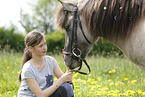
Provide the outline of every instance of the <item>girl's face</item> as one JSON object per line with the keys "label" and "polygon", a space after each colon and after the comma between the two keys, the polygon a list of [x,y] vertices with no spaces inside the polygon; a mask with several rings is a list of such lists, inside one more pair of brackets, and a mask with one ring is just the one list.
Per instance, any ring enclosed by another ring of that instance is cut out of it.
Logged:
{"label": "girl's face", "polygon": [[46,55],[47,49],[47,44],[45,38],[43,38],[39,44],[33,47],[32,48],[32,54],[35,56],[42,56]]}

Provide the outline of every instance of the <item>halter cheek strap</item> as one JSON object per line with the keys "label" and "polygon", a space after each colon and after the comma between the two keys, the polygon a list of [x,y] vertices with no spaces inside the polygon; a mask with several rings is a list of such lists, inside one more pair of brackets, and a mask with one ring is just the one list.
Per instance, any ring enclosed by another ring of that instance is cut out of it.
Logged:
{"label": "halter cheek strap", "polygon": [[[76,72],[77,72],[81,74],[86,75],[90,74],[91,70],[90,67],[85,59],[81,58],[82,52],[81,51],[77,46],[77,25],[79,20],[79,26],[84,37],[89,44],[94,44],[90,42],[87,38],[83,30],[82,25],[80,20],[80,16],[79,16],[77,4],[76,4],[74,8],[74,12],[73,25],[72,34],[71,47],[71,51],[69,52],[67,52],[63,50],[63,52],[65,55],[69,55],[74,59],[79,61],[83,61],[88,69],[90,71],[88,73],[82,72],[80,71],[82,67],[82,63],[79,68],[80,69],[74,70],[71,71]],[[73,44],[74,42],[74,46],[73,48]]]}

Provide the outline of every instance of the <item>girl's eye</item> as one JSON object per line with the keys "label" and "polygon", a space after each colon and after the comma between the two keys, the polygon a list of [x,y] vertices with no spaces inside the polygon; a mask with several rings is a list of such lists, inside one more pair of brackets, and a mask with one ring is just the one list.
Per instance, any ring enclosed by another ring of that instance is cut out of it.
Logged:
{"label": "girl's eye", "polygon": [[41,47],[42,47],[42,45],[38,46]]}

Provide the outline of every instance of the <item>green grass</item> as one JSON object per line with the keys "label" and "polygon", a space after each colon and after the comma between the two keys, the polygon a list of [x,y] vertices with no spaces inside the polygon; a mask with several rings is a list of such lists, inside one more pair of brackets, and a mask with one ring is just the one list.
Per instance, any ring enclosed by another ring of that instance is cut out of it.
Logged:
{"label": "green grass", "polygon": [[[92,71],[90,75],[81,75],[77,73],[74,73],[73,76],[74,89],[75,97],[145,97],[145,72],[141,70],[126,58],[112,57],[105,57],[107,58],[102,57],[90,56],[91,57],[87,57],[87,62],[88,62],[90,66]],[[0,97],[15,97],[17,96],[17,92],[19,88],[20,83],[18,81],[18,76],[21,66],[22,53],[4,53],[0,52]],[[65,66],[61,54],[59,55],[50,55],[52,56],[56,59],[61,69],[65,72]],[[87,72],[87,68],[83,67],[82,71],[83,71]]]}

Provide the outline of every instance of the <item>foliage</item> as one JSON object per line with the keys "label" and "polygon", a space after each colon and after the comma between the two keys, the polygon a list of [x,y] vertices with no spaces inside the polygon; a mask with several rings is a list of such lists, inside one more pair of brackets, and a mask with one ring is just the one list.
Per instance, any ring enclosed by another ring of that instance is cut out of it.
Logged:
{"label": "foliage", "polygon": [[27,33],[34,29],[43,29],[46,33],[50,33],[49,32],[54,30],[54,10],[56,9],[57,5],[57,3],[55,1],[51,0],[39,0],[35,1],[37,3],[35,4],[34,2],[30,3],[31,9],[31,13],[26,12],[25,13],[22,9],[20,13],[20,19],[21,17],[20,22],[21,24],[24,28]]}
{"label": "foliage", "polygon": [[121,50],[109,41],[105,39],[101,38],[100,38],[98,42],[94,44],[93,48],[92,46],[92,51],[90,52],[91,56],[92,54],[96,54],[104,56],[110,56],[108,55],[118,56],[118,55],[122,56],[123,54]]}
{"label": "foliage", "polygon": [[57,31],[53,32],[49,33],[51,34],[46,35],[47,46],[48,48],[48,52],[51,52],[56,53],[61,51],[64,47],[65,37],[65,33],[62,31]]}
{"label": "foliage", "polygon": [[15,29],[14,28],[8,29],[3,28],[5,27],[1,27],[0,30],[0,49],[6,50],[10,51],[8,50],[22,51],[23,51],[24,47],[24,36],[21,34],[19,34],[15,33]]}
{"label": "foliage", "polygon": [[[91,57],[87,57],[88,64],[90,65],[92,71],[90,75],[83,75],[76,73],[73,74],[73,78],[74,88],[75,97],[144,97],[145,95],[145,75],[144,71],[143,71],[139,69],[132,63],[127,59],[126,58],[112,57],[106,58],[102,57],[90,56]],[[8,53],[0,52],[0,79],[0,97],[17,97],[17,95],[20,84],[18,81],[18,77],[21,66],[20,67],[22,57],[22,53]],[[50,55],[52,56],[56,59],[60,67],[63,71],[64,73],[66,70],[66,66],[65,68],[64,62],[61,55],[60,54],[56,55]],[[88,70],[86,69],[83,64],[82,71],[86,71]],[[55,81],[57,80],[55,77]]]}

